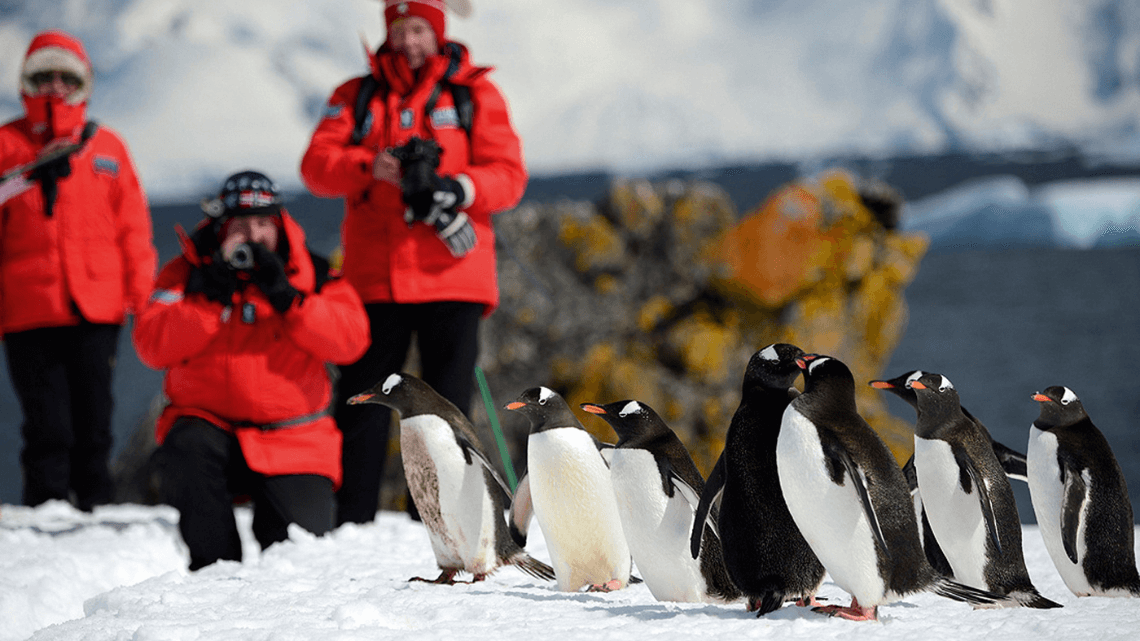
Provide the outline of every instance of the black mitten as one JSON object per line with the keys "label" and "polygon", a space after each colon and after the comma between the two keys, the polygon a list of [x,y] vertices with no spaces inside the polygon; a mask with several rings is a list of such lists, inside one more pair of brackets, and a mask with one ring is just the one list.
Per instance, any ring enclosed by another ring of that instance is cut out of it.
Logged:
{"label": "black mitten", "polygon": [[238,286],[236,273],[227,266],[219,257],[215,256],[211,262],[204,263],[192,269],[187,279],[184,291],[187,295],[201,293],[209,300],[226,305],[231,304],[233,295]]}
{"label": "black mitten", "polygon": [[277,254],[259,243],[249,243],[253,254],[254,266],[251,273],[253,282],[263,291],[274,309],[280,313],[288,311],[301,296],[300,292],[289,283],[284,263]]}

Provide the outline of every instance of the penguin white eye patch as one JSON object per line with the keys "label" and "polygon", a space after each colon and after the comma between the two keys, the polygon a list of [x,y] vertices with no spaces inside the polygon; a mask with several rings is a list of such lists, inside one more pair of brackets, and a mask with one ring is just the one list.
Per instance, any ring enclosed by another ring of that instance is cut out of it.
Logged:
{"label": "penguin white eye patch", "polygon": [[939,388],[939,392],[944,392],[951,389],[955,389],[953,385],[945,376],[941,376],[941,384]]}
{"label": "penguin white eye patch", "polygon": [[769,361],[778,361],[779,357],[775,348],[775,345],[770,345],[763,349],[759,354],[762,359]]}
{"label": "penguin white eye patch", "polygon": [[385,381],[382,387],[382,392],[385,394],[389,394],[393,388],[401,383],[402,377],[398,374],[391,374]]}
{"label": "penguin white eye patch", "polygon": [[635,414],[641,411],[641,407],[636,401],[632,401],[627,404],[620,410],[618,415],[622,418],[631,414]]}
{"label": "penguin white eye patch", "polygon": [[825,362],[832,360],[827,357],[823,357],[812,361],[811,362],[808,367],[808,373],[813,373],[814,369]]}
{"label": "penguin white eye patch", "polygon": [[1065,387],[1064,389],[1064,393],[1060,401],[1062,405],[1067,405],[1074,401],[1079,400],[1076,394],[1069,388]]}
{"label": "penguin white eye patch", "polygon": [[540,387],[539,396],[539,403],[544,405],[545,403],[555,395],[554,391],[548,388],[544,387]]}

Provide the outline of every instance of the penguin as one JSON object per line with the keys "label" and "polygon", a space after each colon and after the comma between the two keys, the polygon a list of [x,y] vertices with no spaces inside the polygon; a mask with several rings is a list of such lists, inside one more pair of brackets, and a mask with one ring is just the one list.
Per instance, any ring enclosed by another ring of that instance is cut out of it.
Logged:
{"label": "penguin", "polygon": [[[1026,455],[994,440],[983,423],[974,417],[965,407],[961,407],[963,414],[970,420],[974,422],[991,443],[995,455],[1008,477],[1023,482],[1027,482]],[[916,393],[907,386],[909,381],[918,379],[925,373],[921,370],[912,370],[892,379],[870,381],[870,387],[891,392],[909,404],[913,409],[918,410]]]}
{"label": "penguin", "polygon": [[528,469],[519,485],[525,500],[515,506],[511,513],[512,534],[517,542],[524,541],[532,510],[545,536],[559,591],[578,591],[582,589],[606,592],[623,588],[630,582],[631,556],[623,531],[607,460],[600,452],[607,448],[586,431],[560,395],[547,387],[535,387],[527,390],[505,408],[525,415],[532,422],[527,447]]}
{"label": "penguin", "polygon": [[603,418],[620,437],[611,455],[610,474],[624,535],[633,560],[652,595],[659,601],[694,602],[724,602],[737,599],[740,595],[725,569],[719,540],[709,531],[700,555],[696,560],[688,552],[694,509],[704,485],[704,479],[679,438],[650,406],[632,399],[607,404],[583,403],[580,409]]}
{"label": "penguin", "polygon": [[992,441],[979,425],[962,411],[958,394],[950,380],[940,374],[926,373],[906,384],[916,395],[918,406],[913,459],[920,493],[929,521],[958,582],[1008,597],[998,605],[1043,608],[1062,607],[1057,603],[1041,596],[1031,582],[1023,557],[1020,521],[1010,483],[993,450]]}
{"label": "penguin", "polygon": [[553,569],[525,552],[511,537],[505,519],[501,488],[509,498],[511,493],[488,460],[470,422],[456,407],[423,381],[408,373],[392,374],[369,390],[348,399],[347,404],[373,403],[390,407],[399,413],[401,453],[405,475],[411,496],[426,528],[441,574],[433,580],[416,577],[409,580],[451,585],[461,570],[474,575],[472,583],[481,581],[502,565],[513,565],[529,575],[548,581],[556,578]]}
{"label": "penguin", "polygon": [[[911,492],[920,526],[924,551],[932,567],[941,574],[954,578],[954,573],[930,526],[918,491],[917,476],[914,470],[914,459],[913,454],[904,465],[904,474]],[[968,419],[974,422],[990,441],[994,452],[1009,478],[1026,481],[1026,456],[994,440],[985,426],[962,407],[962,411]],[[917,412],[918,408],[916,392],[907,385],[912,380],[916,380],[925,373],[920,370],[913,370],[891,379],[870,381],[869,385],[874,388],[890,392],[905,401]]]}
{"label": "penguin", "polygon": [[1028,449],[1028,480],[1032,504],[1046,548],[1067,587],[1077,596],[1140,597],[1140,579],[1135,562],[1133,513],[1123,473],[1104,436],[1092,422],[1077,395],[1068,387],[1052,386],[1032,396],[1040,405],[1040,415],[1031,425]]}
{"label": "penguin", "polygon": [[835,583],[852,595],[851,605],[816,608],[820,612],[853,620],[877,620],[877,606],[923,590],[982,607],[992,607],[1001,597],[986,591],[963,585],[937,573],[929,564],[923,552],[910,496],[903,473],[886,445],[858,413],[855,405],[854,379],[848,367],[836,358],[808,353],[796,359],[805,379],[804,392],[793,400],[783,414],[776,450],[779,480],[789,511],[802,534]]}
{"label": "penguin", "polygon": [[[786,505],[776,469],[776,446],[783,414],[788,405],[798,394],[793,385],[800,372],[795,359],[804,354],[800,348],[789,344],[771,344],[753,354],[744,372],[741,400],[727,430],[725,446],[702,493],[691,538],[692,554],[704,549],[700,535],[707,519],[719,532],[727,571],[746,598],[748,611],[756,611],[758,617],[780,608],[788,599],[798,599],[803,604],[818,605],[812,600],[824,577],[824,568],[798,529]],[[720,496],[719,516],[709,509]]]}

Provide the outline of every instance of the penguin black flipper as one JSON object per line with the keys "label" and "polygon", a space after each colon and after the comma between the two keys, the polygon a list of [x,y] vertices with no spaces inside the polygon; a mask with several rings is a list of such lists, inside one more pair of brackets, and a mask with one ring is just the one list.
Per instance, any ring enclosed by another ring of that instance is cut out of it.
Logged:
{"label": "penguin black flipper", "polygon": [[478,447],[473,444],[468,438],[459,432],[455,432],[455,438],[463,453],[467,464],[471,466],[476,459],[498,484],[501,488],[509,501],[513,504],[513,494],[508,485]]}
{"label": "penguin black flipper", "polygon": [[515,491],[510,511],[509,530],[511,537],[520,547],[525,547],[530,523],[533,513],[533,505],[528,474],[524,471]]}
{"label": "penguin black flipper", "polygon": [[918,482],[914,459],[914,455],[912,454],[904,465],[902,469],[908,485],[912,497],[914,497],[918,491]]}
{"label": "penguin black flipper", "polygon": [[714,532],[719,537],[714,520],[711,518],[712,506],[720,497],[723,492],[726,478],[723,452],[711,472],[704,486],[698,505],[695,509],[693,527],[691,534],[691,549],[692,558],[696,559],[699,555],[705,525],[708,524]]}
{"label": "penguin black flipper", "polygon": [[960,483],[963,491],[968,494],[971,492],[971,486],[977,490],[977,496],[987,531],[999,555],[1003,552],[997,525],[997,520],[988,489],[981,474],[977,469],[972,460],[963,448],[956,444],[952,444],[951,448],[960,472]]}
{"label": "penguin black flipper", "polygon": [[825,459],[831,474],[832,481],[838,485],[843,485],[844,471],[850,478],[853,486],[862,504],[866,516],[873,532],[884,553],[887,557],[891,556],[890,550],[887,544],[879,521],[866,486],[863,473],[852,459],[847,451],[836,437],[828,431],[820,429],[819,434]]}
{"label": "penguin black flipper", "polygon": [[1080,471],[1071,467],[1062,460],[1062,474],[1064,478],[1062,494],[1061,527],[1061,539],[1066,554],[1072,563],[1078,563],[1077,542],[1082,510],[1087,497],[1087,486]]}
{"label": "penguin black flipper", "polygon": [[1027,459],[1026,455],[1016,451],[994,440],[992,444],[994,452],[998,460],[1008,477],[1019,480],[1023,482],[1028,482],[1027,471]]}

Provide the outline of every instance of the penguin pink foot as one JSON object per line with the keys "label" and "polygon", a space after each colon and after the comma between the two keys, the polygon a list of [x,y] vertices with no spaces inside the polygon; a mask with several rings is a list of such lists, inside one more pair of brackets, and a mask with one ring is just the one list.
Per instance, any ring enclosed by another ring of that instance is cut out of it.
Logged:
{"label": "penguin pink foot", "polygon": [[587,591],[590,592],[610,592],[624,588],[624,582],[618,579],[613,579],[603,584],[595,584],[590,586]]}
{"label": "penguin pink foot", "polygon": [[824,608],[830,606],[825,606],[821,601],[817,600],[815,595],[808,596],[810,597],[797,599],[795,605],[801,607]]}
{"label": "penguin pink foot", "polygon": [[833,617],[837,617],[853,621],[877,621],[877,606],[866,608],[859,605],[857,599],[853,598],[851,605],[846,607],[834,605],[815,607],[812,611],[823,613]]}
{"label": "penguin pink foot", "polygon": [[459,582],[455,580],[455,576],[458,574],[459,570],[455,569],[444,569],[439,576],[433,580],[420,577],[413,577],[407,580],[410,582],[422,582],[440,585],[453,585]]}

